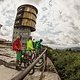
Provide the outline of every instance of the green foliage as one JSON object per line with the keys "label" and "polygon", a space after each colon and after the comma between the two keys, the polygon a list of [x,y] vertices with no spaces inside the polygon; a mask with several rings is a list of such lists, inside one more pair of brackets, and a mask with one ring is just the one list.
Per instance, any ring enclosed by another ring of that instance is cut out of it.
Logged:
{"label": "green foliage", "polygon": [[72,51],[68,50],[70,51],[66,51],[56,50],[58,49],[54,50],[53,51],[50,47],[50,49],[48,49],[48,54],[47,54],[49,58],[50,56],[50,58],[54,64],[62,80],[80,80],[80,52],[76,52]]}

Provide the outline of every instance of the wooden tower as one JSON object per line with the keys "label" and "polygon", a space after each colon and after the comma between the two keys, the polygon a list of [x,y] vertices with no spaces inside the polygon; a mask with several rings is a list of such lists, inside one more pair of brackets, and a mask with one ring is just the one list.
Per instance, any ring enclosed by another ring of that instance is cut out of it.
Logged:
{"label": "wooden tower", "polygon": [[19,6],[17,10],[17,13],[14,25],[13,36],[13,42],[15,38],[16,40],[16,38],[19,34],[22,35],[22,40],[24,46],[25,44],[25,40],[30,36],[31,32],[35,31],[36,30],[35,26],[36,24],[36,20],[37,16],[36,16],[38,12],[37,8],[32,5],[26,4]]}

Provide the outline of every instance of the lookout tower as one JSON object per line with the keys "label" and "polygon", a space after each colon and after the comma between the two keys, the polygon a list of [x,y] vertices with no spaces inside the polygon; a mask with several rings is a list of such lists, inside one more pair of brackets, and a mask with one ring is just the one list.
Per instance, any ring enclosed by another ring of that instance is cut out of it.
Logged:
{"label": "lookout tower", "polygon": [[14,25],[13,37],[13,41],[16,37],[16,36],[20,35],[18,34],[22,35],[22,41],[24,46],[25,42],[25,41],[28,37],[29,35],[30,37],[31,32],[35,31],[36,30],[35,26],[36,24],[36,20],[37,16],[36,16],[38,12],[37,8],[32,5],[26,4],[19,6],[17,10],[17,13]]}

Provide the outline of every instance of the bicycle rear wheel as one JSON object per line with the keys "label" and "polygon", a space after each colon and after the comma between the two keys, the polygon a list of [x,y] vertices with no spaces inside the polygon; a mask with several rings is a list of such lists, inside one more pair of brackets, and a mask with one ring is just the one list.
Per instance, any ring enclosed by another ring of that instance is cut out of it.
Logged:
{"label": "bicycle rear wheel", "polygon": [[44,64],[44,60],[42,56],[36,64],[35,67],[40,67]]}

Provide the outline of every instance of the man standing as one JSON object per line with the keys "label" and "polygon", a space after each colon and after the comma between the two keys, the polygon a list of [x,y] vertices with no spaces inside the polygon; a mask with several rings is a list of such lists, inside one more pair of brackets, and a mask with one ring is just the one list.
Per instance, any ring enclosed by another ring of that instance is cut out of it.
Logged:
{"label": "man standing", "polygon": [[20,35],[18,36],[17,37],[15,41],[14,41],[12,45],[13,45],[13,50],[16,51],[16,68],[17,70],[21,70],[20,65],[19,67],[19,62],[21,58],[22,45],[22,40],[21,42],[22,36]]}
{"label": "man standing", "polygon": [[37,54],[39,54],[41,52],[42,48],[42,44],[41,44],[43,40],[41,38],[40,40],[35,42],[35,49]]}
{"label": "man standing", "polygon": [[33,49],[33,45],[32,36],[29,36],[29,38],[26,42],[26,45],[27,49],[26,50],[31,52],[32,50],[33,52],[34,47]]}

